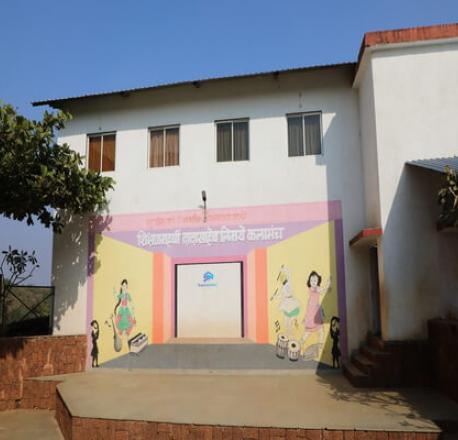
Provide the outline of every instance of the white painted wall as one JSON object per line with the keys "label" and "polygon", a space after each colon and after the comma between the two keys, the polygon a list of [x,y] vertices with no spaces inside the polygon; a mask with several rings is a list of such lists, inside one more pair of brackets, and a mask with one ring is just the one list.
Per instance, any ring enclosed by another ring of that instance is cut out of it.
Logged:
{"label": "white painted wall", "polygon": [[[117,131],[116,156],[116,170],[111,174],[117,182],[115,191],[110,195],[110,214],[193,209],[201,203],[201,190],[206,189],[209,209],[215,208],[330,200],[341,200],[343,204],[343,217],[347,299],[349,322],[348,329],[350,348],[356,347],[367,331],[368,313],[363,296],[368,294],[364,256],[351,251],[347,245],[350,238],[366,225],[364,203],[362,164],[359,131],[358,92],[351,87],[354,69],[350,66],[309,72],[282,74],[276,80],[274,76],[202,84],[201,88],[186,86],[132,94],[125,99],[119,96],[91,99],[68,106],[75,118],[61,134],[60,141],[68,142],[72,148],[85,154],[87,133]],[[323,111],[323,156],[288,157],[287,128],[286,113],[316,111]],[[216,163],[216,134],[214,120],[249,117],[250,149],[250,160],[245,162]],[[180,165],[175,167],[147,169],[148,127],[180,123]],[[55,237],[55,255],[63,254],[62,247],[68,246],[66,237]],[[61,328],[81,327],[81,323],[69,325],[61,323]],[[79,265],[73,265],[68,271],[83,272]],[[72,275],[67,282],[73,285],[78,277]],[[69,253],[63,261],[73,260]],[[64,295],[56,285],[58,295]]]}
{"label": "white painted wall", "polygon": [[51,281],[55,288],[54,311],[54,323],[53,334],[65,335],[86,333],[86,304],[88,257],[88,238],[85,218],[76,218],[67,224],[62,234],[54,234],[52,264],[53,268]]}
{"label": "white painted wall", "polygon": [[[242,338],[242,267],[240,261],[235,263],[191,264],[177,266],[177,276],[176,280],[177,286],[176,300],[177,314],[177,338]],[[202,275],[209,271],[215,277],[204,281]]]}
{"label": "white painted wall", "polygon": [[[363,79],[369,83],[373,76],[373,97],[375,105],[375,140],[372,123],[369,128],[362,116],[363,131],[371,131],[370,139],[363,142],[363,151],[372,157],[365,165],[370,167],[365,174],[378,173],[380,200],[380,218],[384,233],[380,245],[381,264],[383,268],[382,295],[384,303],[383,335],[387,339],[404,339],[426,337],[426,319],[445,314],[452,309],[458,310],[458,240],[456,235],[445,236],[436,232],[435,223],[437,218],[436,191],[440,184],[440,177],[432,173],[405,166],[405,162],[410,160],[457,155],[458,150],[458,43],[444,41],[425,44],[388,46],[373,49]],[[371,87],[367,87],[363,81],[359,83],[363,113],[364,101],[370,102]],[[367,187],[372,186],[369,178],[364,181]],[[374,143],[377,150],[374,155]]]}
{"label": "white painted wall", "polygon": [[376,114],[372,65],[372,61],[370,58],[364,68],[364,72],[359,83],[359,93],[360,127],[362,151],[364,186],[364,194],[367,227],[379,227],[381,222],[380,213],[379,180],[377,146],[376,123]]}

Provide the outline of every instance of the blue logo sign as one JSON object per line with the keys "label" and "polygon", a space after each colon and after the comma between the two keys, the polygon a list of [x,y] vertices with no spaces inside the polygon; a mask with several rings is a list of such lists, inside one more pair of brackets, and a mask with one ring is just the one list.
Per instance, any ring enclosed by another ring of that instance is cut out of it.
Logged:
{"label": "blue logo sign", "polygon": [[208,271],[203,274],[203,281],[206,282],[210,281],[214,279],[214,274],[212,272]]}

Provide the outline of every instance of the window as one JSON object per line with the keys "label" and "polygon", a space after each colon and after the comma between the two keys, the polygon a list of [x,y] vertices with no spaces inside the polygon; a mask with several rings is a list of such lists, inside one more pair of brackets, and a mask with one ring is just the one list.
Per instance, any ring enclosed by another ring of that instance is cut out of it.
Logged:
{"label": "window", "polygon": [[248,123],[248,119],[239,120],[216,122],[217,132],[217,161],[220,162],[249,160],[249,146]]}
{"label": "window", "polygon": [[297,114],[287,115],[288,125],[288,156],[320,155],[322,151],[321,138],[321,113],[306,113],[302,114]]}
{"label": "window", "polygon": [[179,127],[173,126],[175,127],[163,127],[150,129],[149,163],[149,167],[155,167],[174,166],[179,165]]}
{"label": "window", "polygon": [[88,169],[99,172],[104,171],[115,171],[115,151],[116,135],[112,132],[111,134],[95,135],[89,135],[89,152]]}

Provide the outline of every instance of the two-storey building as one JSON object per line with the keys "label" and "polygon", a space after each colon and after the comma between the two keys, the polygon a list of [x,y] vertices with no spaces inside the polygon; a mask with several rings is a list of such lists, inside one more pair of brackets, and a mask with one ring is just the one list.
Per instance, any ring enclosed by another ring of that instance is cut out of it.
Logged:
{"label": "two-storey building", "polygon": [[369,330],[393,341],[425,337],[427,319],[458,309],[458,236],[436,231],[436,191],[441,181],[441,174],[408,165],[411,161],[456,155],[458,148],[458,24],[365,34],[357,62],[200,80],[37,102],[68,111],[74,116],[58,139],[86,157],[86,166],[116,179],[107,212],[95,217],[73,219],[62,234],[54,237],[53,282],[56,288],[54,334],[88,333],[89,342],[98,327],[98,340],[91,353],[102,363],[132,351],[132,340],[142,338],[149,344],[162,344],[178,339],[208,341],[247,340],[259,344],[283,345],[306,366],[335,366],[341,352],[344,357],[356,348]]}

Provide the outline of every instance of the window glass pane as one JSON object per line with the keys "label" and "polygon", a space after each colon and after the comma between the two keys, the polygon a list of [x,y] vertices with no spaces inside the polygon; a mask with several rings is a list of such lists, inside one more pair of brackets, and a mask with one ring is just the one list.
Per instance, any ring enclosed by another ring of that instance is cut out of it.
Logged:
{"label": "window glass pane", "polygon": [[304,115],[304,119],[306,151],[306,155],[317,155],[321,154],[321,114],[312,114],[310,115]]}
{"label": "window glass pane", "polygon": [[100,171],[101,151],[101,136],[89,137],[89,150],[88,169],[99,172]]}
{"label": "window glass pane", "polygon": [[102,167],[102,171],[115,171],[115,139],[116,139],[115,135],[104,135],[103,138],[103,146]]}
{"label": "window glass pane", "polygon": [[300,156],[304,155],[303,139],[303,135],[302,116],[295,116],[291,117],[288,117],[288,156]]}
{"label": "window glass pane", "polygon": [[232,123],[217,123],[217,162],[228,161],[232,161]]}
{"label": "window glass pane", "polygon": [[164,147],[163,130],[157,130],[151,131],[150,138],[150,167],[160,167],[164,166]]}
{"label": "window glass pane", "polygon": [[241,122],[234,122],[233,126],[234,134],[234,161],[245,160],[249,160],[249,144],[248,125],[248,121]]}
{"label": "window glass pane", "polygon": [[179,165],[179,128],[171,128],[166,130],[166,135],[165,158],[165,166]]}

